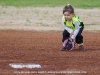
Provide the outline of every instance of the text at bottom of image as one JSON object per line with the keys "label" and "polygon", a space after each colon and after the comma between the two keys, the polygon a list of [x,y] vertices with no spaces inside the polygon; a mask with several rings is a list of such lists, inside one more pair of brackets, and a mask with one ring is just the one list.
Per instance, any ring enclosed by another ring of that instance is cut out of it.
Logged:
{"label": "text at bottom of image", "polygon": [[30,73],[88,73],[85,71],[14,71],[14,73],[27,73],[25,74]]}

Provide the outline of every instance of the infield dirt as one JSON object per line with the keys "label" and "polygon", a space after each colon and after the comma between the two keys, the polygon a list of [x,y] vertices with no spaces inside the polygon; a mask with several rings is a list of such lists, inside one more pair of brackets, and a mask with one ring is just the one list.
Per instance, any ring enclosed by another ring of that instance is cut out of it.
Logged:
{"label": "infield dirt", "polygon": [[[61,71],[72,72],[71,75],[83,75],[83,73],[73,73],[73,71],[83,71],[87,72],[84,74],[89,75],[99,75],[100,73],[100,66],[99,68],[100,62],[100,33],[95,33],[85,32],[83,33],[84,39],[84,43],[86,50],[87,51],[83,51],[85,52],[79,50],[77,44],[76,45],[75,50],[71,51],[72,52],[64,51],[60,51],[60,49],[62,45],[61,38],[62,40],[62,32],[52,32],[48,31],[46,32],[28,31],[21,31],[5,30],[1,30],[0,33],[0,74],[13,75],[19,74],[22,75],[26,73],[24,72],[28,72],[27,75],[32,75],[34,74],[30,72],[37,71],[35,72],[44,71],[56,71],[60,72]],[[14,64],[12,63],[17,64],[21,63],[25,64],[30,63],[40,64],[41,66],[41,68],[27,69],[28,68],[16,69],[15,69],[8,65],[10,64]],[[49,75],[49,73],[34,73],[37,75]],[[70,73],[63,73],[63,75],[67,75]],[[61,75],[61,73],[57,73],[57,75]],[[55,75],[55,73],[52,73],[52,75]],[[19,73],[19,72],[23,72],[24,73]]]}

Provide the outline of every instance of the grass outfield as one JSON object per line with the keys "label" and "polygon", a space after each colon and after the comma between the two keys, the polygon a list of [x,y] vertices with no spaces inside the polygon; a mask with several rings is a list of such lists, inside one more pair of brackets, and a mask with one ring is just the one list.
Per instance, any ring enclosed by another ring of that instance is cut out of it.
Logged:
{"label": "grass outfield", "polygon": [[23,7],[32,6],[36,7],[40,7],[43,6],[41,7],[49,6],[53,7],[60,6],[64,6],[69,3],[70,4],[77,8],[100,8],[100,0],[0,0],[0,5],[5,6],[10,6]]}

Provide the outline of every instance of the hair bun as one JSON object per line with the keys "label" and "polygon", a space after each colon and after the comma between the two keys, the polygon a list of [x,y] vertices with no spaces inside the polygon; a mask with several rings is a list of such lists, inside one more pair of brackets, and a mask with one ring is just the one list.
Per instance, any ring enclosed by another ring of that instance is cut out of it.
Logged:
{"label": "hair bun", "polygon": [[69,5],[71,4],[66,4]]}

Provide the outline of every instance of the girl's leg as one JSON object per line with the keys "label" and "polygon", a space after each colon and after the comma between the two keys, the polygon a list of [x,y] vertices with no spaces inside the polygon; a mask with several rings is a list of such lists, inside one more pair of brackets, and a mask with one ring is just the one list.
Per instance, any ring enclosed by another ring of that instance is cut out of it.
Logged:
{"label": "girl's leg", "polygon": [[80,28],[80,30],[77,36],[76,37],[76,42],[78,45],[80,50],[84,50],[83,41],[83,36],[81,34],[84,28],[84,24],[82,23],[81,22],[82,26],[81,24],[82,28]]}
{"label": "girl's leg", "polygon": [[67,30],[64,30],[63,32],[63,36],[62,41],[63,43],[66,39],[67,38],[71,35],[70,34]]}
{"label": "girl's leg", "polygon": [[76,43],[79,45],[83,45],[83,36],[78,34],[76,37]]}
{"label": "girl's leg", "polygon": [[[64,45],[64,41],[70,36],[70,33],[66,30],[63,31],[63,36],[62,40],[63,44]],[[61,49],[62,51],[66,50],[65,45],[64,47],[63,45]]]}

